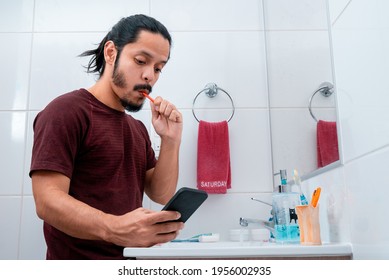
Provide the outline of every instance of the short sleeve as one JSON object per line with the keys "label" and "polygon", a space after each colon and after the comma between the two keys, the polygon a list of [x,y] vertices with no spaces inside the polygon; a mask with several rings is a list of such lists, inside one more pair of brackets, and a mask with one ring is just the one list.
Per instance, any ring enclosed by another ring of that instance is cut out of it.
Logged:
{"label": "short sleeve", "polygon": [[34,139],[32,153],[31,166],[29,175],[31,176],[34,171],[41,170],[48,170],[62,173],[71,179],[72,176],[73,166],[79,145],[82,138],[86,119],[82,117],[82,113],[77,111],[77,106],[64,97],[56,99],[52,102],[42,111],[35,118],[33,127],[34,131]]}

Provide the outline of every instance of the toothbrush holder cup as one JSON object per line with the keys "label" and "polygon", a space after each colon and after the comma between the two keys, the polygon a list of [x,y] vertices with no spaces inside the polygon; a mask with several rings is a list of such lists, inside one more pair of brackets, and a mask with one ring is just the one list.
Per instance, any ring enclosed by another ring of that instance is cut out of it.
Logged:
{"label": "toothbrush holder cup", "polygon": [[303,245],[321,245],[320,225],[319,214],[319,204],[315,208],[311,205],[300,205],[296,207],[296,211],[298,218],[298,222],[300,230],[300,243]]}

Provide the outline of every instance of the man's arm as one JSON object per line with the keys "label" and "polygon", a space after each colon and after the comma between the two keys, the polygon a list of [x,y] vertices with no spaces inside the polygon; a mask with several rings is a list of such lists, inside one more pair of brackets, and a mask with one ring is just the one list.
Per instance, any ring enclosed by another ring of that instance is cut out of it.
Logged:
{"label": "man's arm", "polygon": [[133,211],[120,216],[111,215],[94,208],[72,197],[68,193],[69,191],[70,179],[64,175],[60,173],[48,171],[35,171],[32,176],[33,193],[36,205],[36,209],[38,216],[46,222],[69,235],[77,238],[93,240],[104,240],[120,246],[150,246],[160,243],[168,242],[176,237],[183,224],[175,222],[159,224],[161,222],[175,220],[179,217],[178,213],[171,211],[156,212],[143,208],[139,208]]}
{"label": "man's arm", "polygon": [[154,201],[161,204],[166,204],[170,198],[174,195],[176,188],[178,179],[179,167],[179,147],[180,149],[183,122],[181,113],[177,110],[175,106],[166,100],[164,100],[160,97],[156,97],[153,104],[151,101],[152,121],[156,133],[161,137],[161,149],[159,154],[158,161],[154,169],[149,170],[146,174],[146,183],[145,190],[147,195]]}

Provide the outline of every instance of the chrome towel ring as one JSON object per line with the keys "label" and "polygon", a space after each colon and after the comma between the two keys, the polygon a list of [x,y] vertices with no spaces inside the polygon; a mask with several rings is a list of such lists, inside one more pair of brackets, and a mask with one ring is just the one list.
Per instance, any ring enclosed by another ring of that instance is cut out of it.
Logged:
{"label": "chrome towel ring", "polygon": [[323,83],[319,85],[319,87],[312,95],[309,100],[309,111],[313,119],[317,122],[318,122],[317,118],[314,115],[312,111],[312,101],[315,95],[319,92],[325,97],[327,97],[331,96],[334,92],[334,85],[329,82],[323,82]]}
{"label": "chrome towel ring", "polygon": [[230,116],[227,121],[228,122],[231,120],[234,115],[235,111],[234,101],[233,100],[231,96],[226,91],[219,87],[214,83],[208,83],[203,90],[200,91],[195,97],[193,101],[192,108],[192,113],[195,119],[199,122],[201,121],[197,118],[197,117],[194,110],[194,106],[198,97],[201,93],[205,93],[209,98],[214,98],[217,94],[219,90],[223,92],[227,95],[231,102],[232,106],[232,112]]}

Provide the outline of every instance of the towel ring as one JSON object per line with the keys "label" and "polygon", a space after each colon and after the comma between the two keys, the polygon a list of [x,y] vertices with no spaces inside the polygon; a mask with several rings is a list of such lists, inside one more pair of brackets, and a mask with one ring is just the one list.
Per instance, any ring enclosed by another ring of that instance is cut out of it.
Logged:
{"label": "towel ring", "polygon": [[210,98],[214,98],[217,94],[219,90],[225,93],[229,98],[231,102],[232,106],[232,112],[230,116],[227,121],[228,122],[231,120],[234,115],[235,109],[234,102],[232,98],[226,91],[219,87],[214,83],[208,83],[203,90],[200,91],[195,97],[193,101],[192,108],[192,113],[195,119],[199,122],[201,121],[197,118],[197,117],[194,111],[194,106],[199,95],[204,92]]}
{"label": "towel ring", "polygon": [[329,82],[323,82],[323,83],[319,85],[319,87],[312,95],[309,100],[309,110],[310,114],[315,121],[318,122],[317,118],[314,115],[312,111],[312,101],[315,95],[319,92],[325,97],[327,97],[331,96],[334,92],[334,85]]}

